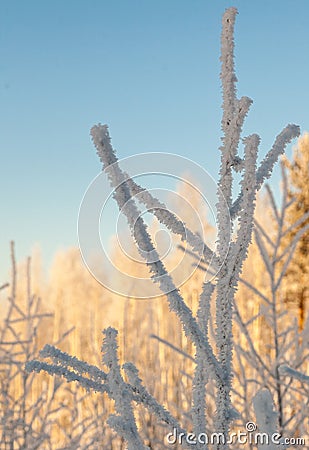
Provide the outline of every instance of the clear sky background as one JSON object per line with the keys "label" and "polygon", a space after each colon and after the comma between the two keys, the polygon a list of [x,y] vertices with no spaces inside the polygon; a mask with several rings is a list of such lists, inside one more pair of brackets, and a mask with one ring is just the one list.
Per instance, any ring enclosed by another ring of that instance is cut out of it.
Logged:
{"label": "clear sky background", "polygon": [[247,95],[255,101],[245,125],[245,133],[258,132],[262,137],[261,156],[271,147],[275,137],[287,123],[298,123],[303,131],[309,130],[309,49],[309,0],[208,1],[204,0],[52,0],[0,0],[0,147],[1,155],[0,202],[1,206],[0,261],[1,278],[9,263],[9,240],[15,239],[18,259],[28,256],[35,244],[41,245],[43,258],[47,265],[56,250],[77,244],[76,225],[79,205],[86,188],[100,170],[100,164],[89,136],[90,127],[99,122],[109,124],[114,146],[120,158],[148,151],[165,151],[185,156],[202,165],[216,178],[219,166],[221,100],[219,76],[220,68],[219,62],[221,17],[226,7],[235,6],[240,10],[236,23],[236,65],[239,95]]}

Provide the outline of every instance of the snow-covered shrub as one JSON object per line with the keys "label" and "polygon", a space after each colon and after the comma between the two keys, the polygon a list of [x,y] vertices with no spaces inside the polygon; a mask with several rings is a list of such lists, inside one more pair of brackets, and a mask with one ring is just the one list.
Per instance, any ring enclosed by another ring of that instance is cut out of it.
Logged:
{"label": "snow-covered shrub", "polygon": [[[221,75],[223,98],[221,164],[217,188],[217,217],[218,239],[213,253],[201,238],[186,228],[164,205],[135,183],[120,167],[106,125],[95,125],[90,132],[105,172],[114,191],[114,198],[121,212],[125,215],[134,240],[151,274],[152,279],[166,295],[170,310],[179,320],[185,334],[195,347],[195,371],[192,383],[192,428],[183,430],[181,421],[164,408],[148,391],[139,377],[138,369],[130,362],[120,366],[117,354],[117,330],[110,328],[104,330],[103,357],[104,371],[76,359],[50,346],[42,351],[41,356],[51,358],[51,363],[35,360],[27,362],[28,371],[45,371],[66,377],[68,381],[77,381],[85,388],[107,393],[115,402],[115,412],[107,422],[127,443],[128,449],[135,450],[149,448],[140,434],[134,411],[134,404],[142,405],[173,433],[183,438],[181,448],[191,447],[192,436],[204,436],[204,441],[195,440],[195,448],[207,449],[205,437],[208,430],[207,403],[207,389],[210,383],[215,384],[215,400],[216,408],[213,431],[221,437],[216,445],[219,450],[229,448],[228,439],[229,431],[236,414],[231,402],[233,344],[232,326],[234,301],[241,271],[251,239],[256,196],[263,183],[270,175],[275,164],[289,142],[300,134],[297,125],[287,125],[276,138],[273,146],[259,165],[257,161],[260,138],[256,133],[243,138],[244,156],[239,156],[238,152],[243,124],[252,102],[248,97],[236,98],[236,77],[234,69],[234,46],[233,31],[237,10],[231,7],[223,15],[221,44]],[[204,259],[216,274],[212,280],[203,284],[196,317],[188,306],[160,258],[134,197],[137,192],[141,193],[139,199],[168,229],[186,239],[193,252],[202,253]],[[232,189],[235,172],[241,176],[239,192],[234,200]],[[214,320],[215,338],[213,344],[209,338],[209,324]],[[210,298],[215,298],[216,311],[213,319],[210,308]],[[162,444],[154,448],[164,448]]]}

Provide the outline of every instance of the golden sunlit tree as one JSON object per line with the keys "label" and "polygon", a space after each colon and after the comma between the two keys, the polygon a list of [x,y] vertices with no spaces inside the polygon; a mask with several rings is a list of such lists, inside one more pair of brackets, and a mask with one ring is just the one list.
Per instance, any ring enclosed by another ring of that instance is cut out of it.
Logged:
{"label": "golden sunlit tree", "polygon": [[[284,160],[288,173],[289,183],[289,188],[288,197],[291,204],[286,217],[286,222],[289,226],[299,221],[299,225],[290,232],[287,237],[287,241],[292,241],[299,229],[305,224],[309,224],[309,191],[308,187],[309,177],[309,133],[305,132],[299,139],[293,153],[293,157],[290,162],[286,157]],[[303,329],[309,306],[308,290],[309,266],[309,259],[308,255],[309,247],[309,229],[301,237],[297,245],[292,262],[289,266],[286,275],[286,289],[285,298],[286,302],[297,308],[299,325],[300,329]]]}

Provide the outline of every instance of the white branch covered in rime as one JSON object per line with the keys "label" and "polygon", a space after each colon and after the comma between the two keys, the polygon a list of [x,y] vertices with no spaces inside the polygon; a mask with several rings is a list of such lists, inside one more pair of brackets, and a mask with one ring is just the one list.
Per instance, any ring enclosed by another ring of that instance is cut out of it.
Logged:
{"label": "white branch covered in rime", "polygon": [[245,141],[244,175],[241,183],[245,194],[242,200],[241,214],[239,219],[240,223],[236,241],[232,243],[229,253],[225,262],[224,262],[222,278],[218,280],[217,289],[216,314],[216,322],[217,326],[216,337],[216,342],[219,354],[219,361],[222,365],[225,375],[225,385],[218,389],[218,394],[217,405],[225,405],[217,409],[217,426],[220,432],[226,432],[226,425],[231,419],[228,415],[231,408],[229,396],[227,393],[227,387],[231,389],[231,368],[233,343],[232,332],[232,315],[235,291],[239,280],[239,275],[241,271],[243,262],[246,258],[248,247],[250,243],[253,225],[253,218],[255,206],[256,187],[255,171],[259,138],[257,135],[249,136]]}
{"label": "white branch covered in rime", "polygon": [[[226,137],[228,137],[230,133],[232,119],[234,118],[236,106],[236,86],[237,78],[235,74],[234,61],[234,25],[237,12],[236,8],[230,8],[225,11],[222,20],[221,47],[221,78],[223,94],[223,102],[222,107],[223,111],[222,118],[222,129]],[[236,154],[235,149],[231,149],[230,154],[226,156],[233,158]]]}
{"label": "white branch covered in rime", "polygon": [[[197,348],[195,357],[196,363],[192,388],[192,411],[193,431],[196,436],[200,435],[205,432],[206,426],[206,387],[210,377],[209,371],[203,355],[199,348],[198,350]],[[209,283],[204,283],[203,290],[200,296],[197,314],[198,322],[201,329],[205,336],[208,336],[208,325],[210,318],[210,303],[213,292],[215,288],[215,284]],[[207,449],[206,445],[197,443],[197,449],[202,448]]]}
{"label": "white branch covered in rime", "polygon": [[64,365],[53,364],[49,364],[43,361],[37,360],[31,360],[26,363],[25,367],[26,371],[31,372],[38,372],[45,371],[51,375],[55,375],[64,377],[68,382],[76,381],[83,387],[87,390],[91,390],[102,393],[106,392],[109,394],[108,386],[101,383],[101,382],[90,379],[79,374],[72,370],[70,370]]}
{"label": "white branch covered in rime", "polygon": [[277,163],[279,156],[283,154],[287,145],[294,139],[300,135],[300,127],[294,124],[290,124],[285,127],[277,137],[273,146],[261,163],[258,169],[257,174],[257,183],[258,189],[262,186],[263,182],[270,177],[275,164]]}
{"label": "white branch covered in rime", "polygon": [[[267,389],[261,389],[256,395],[253,400],[253,404],[255,412],[257,425],[258,425],[258,433],[266,433],[269,439],[269,442],[261,443],[258,446],[258,450],[276,450],[279,446],[276,444],[271,442],[271,439],[276,433],[279,437],[278,428],[278,415],[274,408],[274,403],[270,391]],[[284,448],[286,447],[280,444],[280,448]]]}
{"label": "white branch covered in rime", "polygon": [[[261,163],[258,169],[257,174],[257,190],[259,190],[263,184],[264,181],[269,178],[276,163],[277,163],[279,156],[283,154],[287,145],[294,139],[300,135],[300,129],[298,125],[290,124],[286,126],[276,138],[273,146]],[[234,219],[239,212],[241,200],[243,195],[242,189],[238,197],[234,202],[230,209],[231,218]]]}
{"label": "white branch covered in rime", "polygon": [[135,394],[135,401],[142,404],[162,422],[168,424],[171,428],[175,428],[178,433],[185,432],[180,426],[177,420],[160,404],[156,400],[147,390],[143,385],[138,372],[137,368],[131,363],[126,363],[122,366],[128,378],[129,382],[132,387]]}
{"label": "white branch covered in rime", "polygon": [[222,20],[221,47],[221,77],[223,101],[222,106],[223,111],[221,125],[223,133],[221,152],[221,159],[220,176],[217,193],[218,197],[217,208],[218,240],[218,254],[221,262],[226,255],[229,244],[229,233],[226,232],[230,227],[230,217],[228,211],[230,207],[232,199],[232,167],[236,153],[235,145],[231,145],[234,139],[235,126],[232,129],[232,122],[235,115],[236,103],[236,82],[237,80],[234,69],[234,38],[233,34],[235,19],[237,12],[236,8],[231,8],[225,11]]}
{"label": "white branch covered in rime", "polygon": [[[183,222],[178,219],[172,212],[170,212],[164,203],[160,202],[155,198],[144,188],[140,186],[126,173],[119,168],[118,161],[116,154],[112,147],[107,125],[100,124],[91,128],[91,133],[93,141],[97,149],[97,153],[103,165],[103,169],[108,173],[109,179],[112,187],[116,188],[115,197],[120,209],[120,204],[125,205],[125,202],[118,197],[122,191],[126,201],[128,201],[137,194],[140,201],[144,203],[150,213],[154,214],[160,222],[176,235],[180,235],[182,240],[186,240],[192,248],[196,251],[212,264],[216,269],[218,266],[218,261],[214,253],[203,241],[200,236],[188,229]],[[134,202],[130,201],[127,208],[133,209]]]}
{"label": "white branch covered in rime", "polygon": [[89,375],[98,381],[106,381],[107,377],[105,372],[101,370],[96,367],[78,359],[77,357],[71,356],[55,347],[50,345],[46,345],[40,352],[40,356],[44,358],[51,358],[56,364],[60,364],[70,367],[74,370],[80,375],[87,374]]}
{"label": "white branch covered in rime", "polygon": [[180,236],[182,241],[186,241],[192,248],[195,251],[200,255],[202,255],[205,260],[210,262],[213,267],[217,270],[219,262],[218,259],[214,253],[201,238],[198,234],[194,233],[189,229],[186,226],[182,221],[178,219],[176,215],[169,211],[165,204],[152,196],[152,194],[144,188],[139,185],[131,178],[126,173],[126,180],[131,192],[132,196],[138,195],[138,199],[146,206],[148,212],[152,213],[158,220],[158,221],[164,225],[173,233]]}
{"label": "white branch covered in rime", "polygon": [[[223,55],[221,59],[222,65],[221,75],[223,91],[223,111],[222,128],[224,133],[221,159],[220,178],[218,186],[218,196],[219,200],[217,206],[218,230],[218,253],[221,258],[225,258],[217,284],[216,315],[216,343],[220,362],[224,376],[217,384],[217,395],[216,430],[227,436],[232,418],[232,408],[230,399],[232,370],[232,351],[233,347],[232,322],[233,303],[236,289],[243,262],[246,257],[251,238],[255,206],[256,188],[256,168],[257,152],[260,139],[256,134],[244,139],[245,149],[244,160],[240,162],[237,152],[243,121],[251,103],[250,99],[243,100],[243,110],[239,107],[237,116],[235,105],[240,103],[236,103],[236,90],[235,86],[236,78],[234,74],[233,55],[234,44],[233,39],[233,28],[236,11],[232,9],[226,12],[223,18],[222,45]],[[230,224],[230,217],[228,213],[232,202],[232,170],[235,160],[237,165],[236,171],[243,171],[241,186],[244,193],[241,201],[239,221],[239,229],[236,241],[230,244],[227,230]],[[223,204],[226,200],[228,208]],[[239,118],[239,111],[243,112]]]}
{"label": "white branch covered in rime", "polygon": [[208,333],[208,326],[210,319],[210,301],[214,291],[215,287],[214,283],[209,282],[205,282],[203,286],[203,289],[199,299],[199,305],[197,313],[198,322],[200,327],[202,331],[207,337]]}
{"label": "white branch covered in rime", "polygon": [[[112,161],[112,168],[107,166],[105,170],[109,171],[111,186],[115,187],[115,193],[114,197],[117,202],[119,209],[126,217],[137,246],[142,257],[146,259],[146,262],[150,269],[153,281],[159,284],[160,288],[167,296],[171,310],[175,312],[181,321],[185,333],[194,343],[198,349],[199,348],[204,352],[206,359],[215,378],[221,378],[221,373],[216,358],[207,338],[202,332],[190,309],[183,300],[171,277],[168,273],[153,244],[145,223],[142,218],[140,213],[137,208],[134,200],[130,198],[130,194],[122,172],[118,164],[112,147],[110,143],[110,138],[106,126],[98,125],[92,128],[91,132],[95,146],[102,161]],[[147,259],[148,252],[152,255],[151,259]]]}
{"label": "white branch covered in rime", "polygon": [[294,369],[293,369],[286,365],[282,365],[279,367],[279,371],[281,375],[288,376],[296,379],[300,381],[309,385],[309,375],[306,375]]}
{"label": "white branch covered in rime", "polygon": [[102,350],[104,364],[108,367],[107,380],[108,385],[115,403],[117,415],[109,415],[108,424],[128,442],[128,450],[144,450],[146,449],[139,435],[134,415],[132,403],[133,399],[132,391],[127,383],[123,379],[118,359],[117,348],[118,348],[117,339],[118,331],[110,327],[103,331],[104,335]]}
{"label": "white branch covered in rime", "polygon": [[84,388],[94,390],[98,392],[110,392],[106,383],[107,379],[106,373],[95,366],[89,364],[73,356],[71,356],[52,345],[46,345],[40,352],[40,357],[45,358],[50,358],[54,364],[45,363],[38,360],[33,360],[26,363],[26,370],[30,372],[34,371],[38,372],[42,370],[52,374],[63,376],[69,381],[78,381]]}
{"label": "white branch covered in rime", "polygon": [[251,241],[256,200],[256,187],[257,183],[256,176],[256,166],[258,150],[260,139],[258,135],[253,135],[244,139],[245,148],[244,165],[244,171],[241,183],[241,187],[244,193],[242,199],[240,212],[238,220],[239,222],[239,229],[237,235],[236,242],[231,244],[231,253],[234,257],[234,260],[231,266],[233,277],[230,284],[234,285],[238,280],[239,275],[241,271],[243,262],[246,258],[249,245]]}

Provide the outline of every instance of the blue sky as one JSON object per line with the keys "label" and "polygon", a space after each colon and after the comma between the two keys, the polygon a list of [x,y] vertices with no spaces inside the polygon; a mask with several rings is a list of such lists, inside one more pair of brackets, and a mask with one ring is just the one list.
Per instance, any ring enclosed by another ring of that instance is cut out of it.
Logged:
{"label": "blue sky", "polygon": [[255,101],[245,126],[245,133],[258,132],[262,137],[261,156],[270,148],[276,135],[288,122],[298,123],[304,131],[309,129],[309,29],[308,24],[309,4],[307,0],[238,1],[174,0],[142,0],[84,1],[0,0],[0,138],[1,158],[0,199],[1,203],[0,274],[8,267],[9,240],[15,239],[19,259],[30,253],[34,245],[40,244],[46,265],[56,250],[77,244],[76,225],[79,205],[86,188],[101,168],[89,136],[90,127],[99,122],[109,124],[114,146],[120,157],[151,151],[164,151],[185,156],[202,165],[216,178],[219,160],[221,101],[219,74],[219,58],[221,17],[226,7],[235,6],[240,10],[236,23],[236,65],[239,95],[248,95]]}

